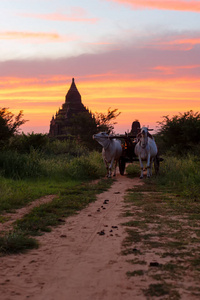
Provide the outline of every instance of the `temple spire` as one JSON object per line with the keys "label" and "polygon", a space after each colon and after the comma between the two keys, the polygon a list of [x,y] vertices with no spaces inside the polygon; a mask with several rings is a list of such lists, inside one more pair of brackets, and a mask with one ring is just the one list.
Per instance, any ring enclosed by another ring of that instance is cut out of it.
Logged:
{"label": "temple spire", "polygon": [[76,86],[74,78],[72,78],[72,82],[69,90],[68,91],[67,96],[66,94],[65,102],[73,101],[74,102],[81,102],[81,96]]}
{"label": "temple spire", "polygon": [[76,86],[74,78],[72,78],[71,86],[70,87],[65,98],[65,103],[62,104],[62,108],[59,108],[55,115],[52,119],[50,126],[49,136],[54,137],[64,136],[68,136],[71,132],[72,120],[74,117],[79,118],[80,114],[84,113],[91,117],[91,113],[89,111],[83,104],[81,100],[81,96]]}

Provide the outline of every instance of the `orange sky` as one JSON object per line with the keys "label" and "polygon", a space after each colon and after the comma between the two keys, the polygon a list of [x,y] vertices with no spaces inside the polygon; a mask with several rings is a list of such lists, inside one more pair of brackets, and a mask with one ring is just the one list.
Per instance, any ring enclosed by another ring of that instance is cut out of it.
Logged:
{"label": "orange sky", "polygon": [[24,132],[48,132],[51,118],[64,103],[66,94],[74,76],[76,85],[82,97],[83,104],[93,112],[106,112],[108,108],[117,109],[122,113],[117,119],[118,123],[115,128],[116,133],[123,133],[131,128],[132,122],[137,118],[142,125],[148,125],[154,128],[164,115],[172,116],[191,110],[195,112],[200,111],[200,1],[177,0],[173,1],[163,0],[102,0],[84,1],[76,0],[66,4],[65,0],[56,1],[26,0],[14,1],[15,5],[11,5],[8,0],[1,0],[0,6],[1,16],[0,41],[0,107],[6,107],[15,114],[23,109],[25,119],[30,120],[21,127]]}
{"label": "orange sky", "polygon": [[[131,124],[136,118],[140,121],[142,125],[156,126],[156,122],[161,120],[164,115],[171,115],[191,110],[200,111],[200,105],[199,97],[200,87],[200,79],[189,78],[163,79],[135,79],[129,80],[128,78],[123,80],[118,79],[112,80],[105,75],[105,78],[88,79],[83,81],[81,78],[75,78],[75,82],[78,89],[82,96],[82,101],[84,105],[94,112],[106,112],[109,107],[113,108],[118,108],[121,113],[117,120],[118,124],[115,129],[117,133],[122,133],[131,128]],[[0,102],[1,107],[5,106],[5,103],[9,103],[9,107],[13,113],[17,114],[22,108],[26,119],[31,120],[22,127],[24,131],[33,129],[39,126],[44,132],[48,131],[48,127],[52,116],[65,101],[65,96],[71,84],[71,79],[64,76],[59,77],[50,78],[46,79],[41,82],[36,78],[31,78],[27,79],[21,78],[5,78],[1,81]]]}

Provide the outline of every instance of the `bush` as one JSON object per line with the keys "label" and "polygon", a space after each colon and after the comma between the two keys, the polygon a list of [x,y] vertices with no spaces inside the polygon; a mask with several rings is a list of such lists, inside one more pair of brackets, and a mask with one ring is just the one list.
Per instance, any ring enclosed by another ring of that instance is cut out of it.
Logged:
{"label": "bush", "polygon": [[19,179],[31,177],[37,177],[43,174],[42,166],[40,160],[40,156],[37,151],[32,150],[30,154],[20,154],[16,152],[11,151],[3,152],[0,153],[0,169],[1,175],[6,177],[8,178]]}
{"label": "bush", "polygon": [[195,200],[198,200],[200,197],[200,162],[199,158],[193,155],[189,155],[183,158],[171,157],[165,157],[164,161],[161,164],[160,171],[160,175],[156,179],[160,185],[167,187],[170,190],[185,197]]}
{"label": "bush", "polygon": [[88,157],[84,156],[77,158],[76,158],[69,162],[66,166],[66,171],[69,177],[73,179],[85,180],[88,179],[95,179],[99,178],[104,175],[106,170],[102,160],[101,155],[97,152],[92,152]]}
{"label": "bush", "polygon": [[9,148],[11,150],[16,151],[20,153],[29,153],[33,150],[44,151],[48,145],[49,141],[49,139],[47,135],[45,134],[35,134],[33,133],[25,135],[24,132],[23,134],[14,136],[10,139]]}
{"label": "bush", "polygon": [[198,112],[194,113],[193,110],[185,113],[174,116],[171,118],[165,116],[163,121],[158,123],[161,127],[156,137],[156,141],[159,147],[159,151],[162,153],[171,153],[174,155],[187,155],[188,152],[192,153],[196,152],[196,146],[200,147],[200,115]]}
{"label": "bush", "polygon": [[87,148],[80,144],[76,141],[72,139],[65,140],[61,140],[55,139],[57,140],[51,140],[45,150],[46,155],[47,154],[54,155],[67,154],[71,156],[78,157],[82,155],[90,154]]}

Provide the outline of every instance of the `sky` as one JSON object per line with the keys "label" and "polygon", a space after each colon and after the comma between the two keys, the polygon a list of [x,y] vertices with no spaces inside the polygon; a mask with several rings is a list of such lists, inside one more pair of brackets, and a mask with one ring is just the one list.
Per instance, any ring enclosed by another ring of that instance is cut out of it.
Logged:
{"label": "sky", "polygon": [[82,97],[83,103],[90,111],[106,113],[108,108],[117,109],[121,113],[115,126],[115,133],[130,132],[132,121],[139,120],[142,126],[148,126],[156,130],[165,115],[171,117],[191,110],[200,112],[200,1],[184,0],[58,0],[0,0],[0,108],[6,107],[16,115],[23,109],[24,119],[29,120],[21,128],[24,133],[48,133],[50,121],[52,117],[65,101],[65,96],[70,87],[73,78]]}

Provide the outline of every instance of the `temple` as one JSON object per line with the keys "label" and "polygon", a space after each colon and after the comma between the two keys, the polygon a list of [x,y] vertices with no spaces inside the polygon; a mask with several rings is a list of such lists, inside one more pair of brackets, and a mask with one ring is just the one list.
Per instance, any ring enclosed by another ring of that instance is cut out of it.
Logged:
{"label": "temple", "polygon": [[57,115],[53,116],[51,122],[50,120],[50,125],[49,136],[52,137],[56,137],[67,136],[69,133],[68,127],[70,129],[72,117],[78,116],[81,113],[85,113],[90,114],[90,113],[83,104],[81,98],[81,96],[76,86],[74,78],[72,78],[72,82],[70,88],[67,93],[65,98],[65,102],[56,114]]}

